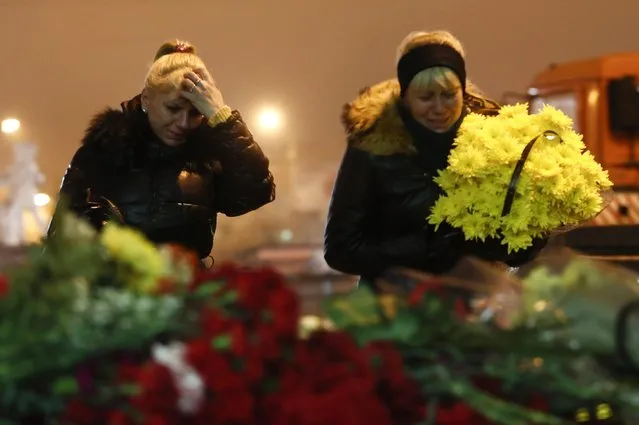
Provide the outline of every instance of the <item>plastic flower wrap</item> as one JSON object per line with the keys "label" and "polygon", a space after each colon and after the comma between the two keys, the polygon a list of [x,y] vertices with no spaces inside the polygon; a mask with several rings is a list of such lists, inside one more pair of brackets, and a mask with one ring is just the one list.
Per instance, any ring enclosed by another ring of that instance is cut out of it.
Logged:
{"label": "plastic flower wrap", "polygon": [[[529,115],[526,104],[503,107],[497,116],[489,117],[471,113],[463,121],[449,158],[449,165],[435,180],[445,193],[433,207],[428,222],[437,225],[446,222],[454,227],[462,229],[467,239],[484,239],[492,237],[502,237],[510,252],[530,247],[533,239],[564,227],[577,225],[594,217],[606,206],[602,193],[612,187],[607,173],[586,149],[581,135],[574,131],[571,119],[562,112],[547,105],[538,113]],[[528,144],[538,137],[523,164],[509,211],[504,209],[513,174]]]}
{"label": "plastic flower wrap", "polygon": [[[523,373],[527,365],[534,370],[549,394],[553,394],[557,403],[567,403],[572,399],[611,409],[611,415],[639,418],[639,286],[635,272],[615,265],[586,258],[564,248],[553,248],[533,262],[517,271],[517,279],[511,272],[512,280],[502,280],[500,285],[492,285],[493,294],[477,294],[473,317],[478,325],[484,324],[493,328],[496,335],[507,338],[513,348],[508,356],[516,359],[514,370]],[[597,414],[582,407],[576,410],[578,416],[592,416]]]}
{"label": "plastic flower wrap", "polygon": [[[532,265],[518,270],[494,267],[487,263],[470,257],[462,259],[449,274],[435,277],[418,272],[401,270],[390,273],[377,283],[381,290],[395,295],[392,309],[387,308],[384,294],[375,301],[358,299],[361,305],[358,318],[374,304],[388,319],[351,332],[362,338],[381,335],[405,343],[400,349],[410,359],[409,368],[431,398],[454,396],[496,424],[558,424],[567,421],[587,422],[591,420],[615,421],[639,417],[639,373],[633,374],[639,364],[639,309],[637,279],[635,274],[624,269],[593,262],[567,251],[550,249]],[[529,404],[536,395],[543,395],[546,404],[533,406]],[[619,317],[624,317],[623,337],[619,340]],[[620,345],[627,348],[621,355],[617,352]],[[373,328],[379,326],[379,335],[374,335]],[[460,423],[480,423],[474,419]]]}
{"label": "plastic flower wrap", "polygon": [[550,328],[539,336],[544,342],[566,346],[578,352],[585,352],[618,364],[639,374],[639,286],[637,274],[632,270],[579,256],[568,250],[558,250],[521,271],[523,282],[521,298],[521,309],[514,313],[514,326]]}

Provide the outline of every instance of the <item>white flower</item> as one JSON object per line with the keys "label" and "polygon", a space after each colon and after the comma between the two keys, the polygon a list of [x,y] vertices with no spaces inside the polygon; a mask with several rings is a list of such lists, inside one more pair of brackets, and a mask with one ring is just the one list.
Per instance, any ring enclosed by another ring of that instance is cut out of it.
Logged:
{"label": "white flower", "polygon": [[179,342],[173,342],[168,345],[156,344],[152,347],[152,357],[156,362],[165,366],[171,371],[179,395],[178,402],[178,407],[184,414],[193,414],[197,413],[203,401],[204,395],[204,384],[202,379],[196,371],[185,360],[185,348],[183,343]]}

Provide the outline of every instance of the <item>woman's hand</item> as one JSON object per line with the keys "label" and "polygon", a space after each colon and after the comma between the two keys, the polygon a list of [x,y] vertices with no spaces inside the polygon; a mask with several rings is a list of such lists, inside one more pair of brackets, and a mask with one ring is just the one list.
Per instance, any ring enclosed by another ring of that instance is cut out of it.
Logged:
{"label": "woman's hand", "polygon": [[215,84],[211,76],[207,70],[202,68],[198,68],[186,73],[182,82],[182,97],[190,101],[197,110],[208,119],[214,116],[219,109],[225,106],[222,94]]}

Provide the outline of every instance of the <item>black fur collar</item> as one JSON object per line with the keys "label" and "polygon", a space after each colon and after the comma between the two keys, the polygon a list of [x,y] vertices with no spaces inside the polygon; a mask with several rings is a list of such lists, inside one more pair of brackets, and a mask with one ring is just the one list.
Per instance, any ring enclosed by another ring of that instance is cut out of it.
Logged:
{"label": "black fur collar", "polygon": [[170,147],[161,142],[151,129],[146,115],[141,108],[141,96],[138,95],[128,101],[122,102],[120,110],[109,108],[96,115],[91,121],[82,141],[82,145],[96,156],[101,167],[105,168],[105,173],[109,170],[115,171],[133,167],[149,159],[151,153],[155,154],[159,151],[177,155],[192,166],[196,167],[216,157],[217,143],[213,143],[217,133],[209,131],[206,124],[194,131],[185,144],[178,148]]}

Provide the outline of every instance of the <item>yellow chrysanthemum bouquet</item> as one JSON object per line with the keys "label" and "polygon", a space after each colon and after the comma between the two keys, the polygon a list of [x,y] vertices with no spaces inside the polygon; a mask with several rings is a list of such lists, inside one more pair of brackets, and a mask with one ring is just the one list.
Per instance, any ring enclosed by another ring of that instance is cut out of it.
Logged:
{"label": "yellow chrysanthemum bouquet", "polygon": [[475,239],[498,238],[513,252],[529,247],[534,239],[566,226],[575,226],[596,216],[605,206],[603,193],[613,187],[608,174],[586,149],[581,135],[575,132],[571,118],[557,109],[547,105],[539,113],[529,114],[527,104],[504,106],[496,116],[486,116],[470,113],[461,125],[449,158],[449,166],[434,179],[444,192],[431,211],[428,222],[437,226],[445,222],[463,231],[467,240]]}

